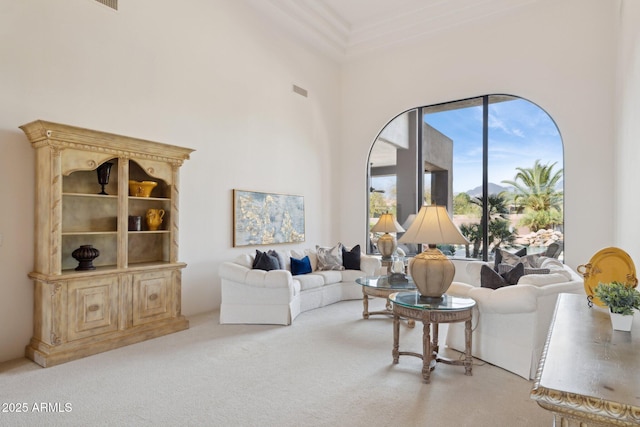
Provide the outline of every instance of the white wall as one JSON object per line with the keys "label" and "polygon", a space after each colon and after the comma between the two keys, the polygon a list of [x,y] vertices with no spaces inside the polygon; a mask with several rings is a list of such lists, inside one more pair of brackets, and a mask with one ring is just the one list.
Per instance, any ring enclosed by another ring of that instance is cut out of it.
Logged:
{"label": "white wall", "polygon": [[426,42],[418,42],[350,62],[343,70],[343,142],[340,147],[342,191],[338,197],[338,210],[346,213],[336,225],[340,236],[349,241],[365,238],[366,162],[370,146],[383,126],[398,113],[413,107],[461,99],[486,94],[503,93],[524,97],[546,110],[556,122],[564,141],[566,262],[572,267],[587,262],[596,251],[614,243],[612,211],[614,204],[613,177],[613,115],[616,26],[619,2],[604,2],[597,0],[534,1],[530,6],[434,35]]}
{"label": "white wall", "polygon": [[628,252],[635,263],[636,268],[640,268],[640,227],[638,217],[640,210],[637,173],[640,160],[640,2],[632,0],[623,0],[621,17],[622,22],[620,34],[619,71],[616,80],[619,84],[618,89],[618,120],[616,128],[617,134],[617,154],[615,167],[616,185],[615,184],[617,198],[614,210],[611,210],[611,216],[615,219],[617,244]]}
{"label": "white wall", "polygon": [[[573,267],[588,260],[597,249],[614,244],[614,115],[615,25],[621,0],[539,0],[528,7],[432,35],[431,39],[357,59],[340,67],[281,36],[241,0],[183,0],[179,2],[144,0],[121,2],[117,13],[91,0],[67,0],[63,2],[0,0],[0,233],[4,237],[0,251],[0,361],[21,356],[32,332],[32,284],[27,277],[33,266],[33,150],[17,126],[39,118],[190,147],[196,150],[181,170],[181,259],[189,264],[183,276],[183,312],[188,315],[219,307],[219,280],[216,273],[219,263],[249,249],[231,249],[231,188],[305,195],[307,245],[334,244],[338,238],[348,244],[365,243],[366,163],[370,145],[389,119],[408,108],[492,93],[506,93],[524,97],[543,107],[556,121],[565,142],[567,262]],[[632,145],[640,131],[628,118],[637,117],[638,100],[624,99],[626,133],[618,138],[630,155],[638,155]],[[619,241],[632,244],[627,229],[637,233],[634,214],[638,201],[619,200],[619,206],[635,209],[620,214]],[[635,59],[635,65],[624,68],[624,76],[637,75],[637,20],[627,20],[626,34],[635,34],[636,42],[626,48],[626,64]],[[635,162],[623,155],[616,180],[632,191]],[[302,98],[291,91],[293,83],[309,90],[309,98]],[[624,0],[624,8],[638,10],[631,0]],[[637,76],[626,89],[638,90]]]}
{"label": "white wall", "polygon": [[[331,209],[331,189],[324,181],[332,169],[329,145],[338,137],[339,71],[336,65],[283,38],[242,2],[227,0],[184,0],[177,2],[150,0],[122,1],[118,13],[92,0],[34,0],[26,1],[0,0],[0,171],[0,233],[3,237],[0,260],[0,361],[22,356],[32,332],[33,285],[27,277],[33,266],[34,161],[32,148],[18,126],[38,118],[189,147],[196,150],[181,169],[180,258],[188,264],[183,276],[183,311],[186,315],[213,310],[219,306],[219,280],[216,273],[219,263],[246,249],[232,249],[232,188],[304,195],[306,207],[306,244],[329,244],[330,218],[322,213]],[[293,83],[310,91],[307,99],[292,92]]]}

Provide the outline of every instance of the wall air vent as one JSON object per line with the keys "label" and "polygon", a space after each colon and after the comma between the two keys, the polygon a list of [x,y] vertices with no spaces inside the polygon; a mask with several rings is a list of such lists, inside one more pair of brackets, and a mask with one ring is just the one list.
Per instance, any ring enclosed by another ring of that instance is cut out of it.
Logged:
{"label": "wall air vent", "polygon": [[296,85],[293,85],[293,91],[298,94],[307,98],[308,94],[307,90]]}
{"label": "wall air vent", "polygon": [[115,10],[118,10],[118,0],[95,0],[98,2],[111,8]]}

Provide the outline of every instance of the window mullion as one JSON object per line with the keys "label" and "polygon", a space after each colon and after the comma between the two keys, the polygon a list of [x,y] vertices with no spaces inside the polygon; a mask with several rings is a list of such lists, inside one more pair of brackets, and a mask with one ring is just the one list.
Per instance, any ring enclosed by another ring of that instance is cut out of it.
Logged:
{"label": "window mullion", "polygon": [[488,197],[489,193],[488,170],[488,127],[489,97],[485,95],[483,98],[483,128],[482,133],[483,143],[482,178],[482,225],[483,233],[482,238],[483,246],[482,257],[483,261],[488,261],[489,245],[488,237],[489,233],[489,214]]}

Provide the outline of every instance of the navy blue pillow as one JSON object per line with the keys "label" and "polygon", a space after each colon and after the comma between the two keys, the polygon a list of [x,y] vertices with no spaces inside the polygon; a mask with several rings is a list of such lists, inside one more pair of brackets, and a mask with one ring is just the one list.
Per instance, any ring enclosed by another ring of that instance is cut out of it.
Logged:
{"label": "navy blue pillow", "polygon": [[299,275],[311,273],[312,269],[309,257],[306,256],[301,259],[297,259],[292,257],[290,258],[291,262],[291,271],[292,275]]}
{"label": "navy blue pillow", "polygon": [[253,269],[259,269],[267,271],[279,269],[279,265],[278,260],[275,256],[270,255],[267,253],[256,250],[256,256],[253,265]]}
{"label": "navy blue pillow", "polygon": [[361,252],[360,245],[356,245],[348,252],[344,246],[342,246],[343,266],[348,270],[360,270]]}

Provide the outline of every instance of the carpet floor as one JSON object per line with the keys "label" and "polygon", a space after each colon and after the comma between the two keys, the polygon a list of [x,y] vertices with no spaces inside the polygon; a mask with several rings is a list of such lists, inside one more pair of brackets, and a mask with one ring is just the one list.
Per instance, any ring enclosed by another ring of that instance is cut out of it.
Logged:
{"label": "carpet floor", "polygon": [[[428,385],[421,378],[421,359],[402,355],[398,364],[392,364],[392,320],[384,316],[361,319],[362,301],[346,301],[303,313],[289,326],[253,325],[219,325],[217,312],[189,317],[191,329],[45,369],[26,359],[0,363],[0,426],[353,426],[519,426],[551,426],[554,418],[529,398],[532,382],[479,360],[474,360],[473,376],[464,376],[464,367],[438,364]],[[402,324],[399,349],[421,352],[421,326],[411,329]],[[370,310],[382,309],[384,300],[376,299],[370,305]],[[459,353],[445,349],[445,356],[460,357]]]}

